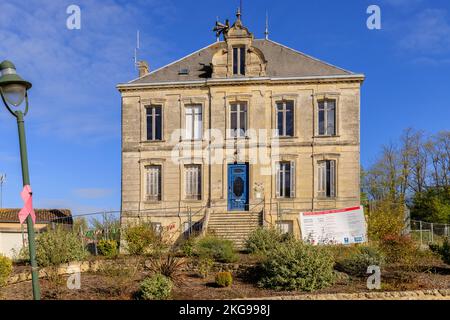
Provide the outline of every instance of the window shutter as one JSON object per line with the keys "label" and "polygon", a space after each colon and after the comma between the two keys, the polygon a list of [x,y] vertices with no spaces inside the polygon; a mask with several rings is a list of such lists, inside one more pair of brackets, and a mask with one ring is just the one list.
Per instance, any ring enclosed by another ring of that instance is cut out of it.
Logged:
{"label": "window shutter", "polygon": [[319,162],[318,165],[318,196],[324,196],[325,176],[325,165],[324,167],[325,162]]}
{"label": "window shutter", "polygon": [[197,106],[195,109],[195,117],[194,122],[195,120],[194,129],[194,135],[195,139],[201,139],[202,137],[202,108],[201,106]]}
{"label": "window shutter", "polygon": [[281,166],[279,162],[277,162],[276,165],[276,197],[280,197],[281,181]]}
{"label": "window shutter", "polygon": [[201,182],[202,176],[202,167],[200,164],[197,168],[197,196],[198,200],[200,200],[202,196],[202,180]]}
{"label": "window shutter", "polygon": [[151,194],[150,191],[150,171],[147,167],[146,178],[146,184],[147,196]]}
{"label": "window shutter", "polygon": [[336,161],[330,161],[330,197],[335,197],[336,195],[336,186],[335,182],[336,178]]}
{"label": "window shutter", "polygon": [[295,187],[296,183],[295,178],[296,175],[295,170],[295,161],[291,161],[290,166],[291,166],[290,171],[290,196],[291,198],[295,198]]}
{"label": "window shutter", "polygon": [[186,107],[185,112],[185,138],[188,139],[192,139],[193,137],[192,133],[193,131],[192,125],[193,121],[193,111],[191,107]]}

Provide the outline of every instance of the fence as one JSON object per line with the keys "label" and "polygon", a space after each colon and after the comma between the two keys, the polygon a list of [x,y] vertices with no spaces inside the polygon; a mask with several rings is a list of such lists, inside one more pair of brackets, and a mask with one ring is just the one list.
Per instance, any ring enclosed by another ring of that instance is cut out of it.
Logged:
{"label": "fence", "polygon": [[450,238],[450,224],[444,224],[424,222],[424,221],[411,220],[410,225],[410,232],[412,237],[423,245],[439,243],[443,242],[445,238]]}

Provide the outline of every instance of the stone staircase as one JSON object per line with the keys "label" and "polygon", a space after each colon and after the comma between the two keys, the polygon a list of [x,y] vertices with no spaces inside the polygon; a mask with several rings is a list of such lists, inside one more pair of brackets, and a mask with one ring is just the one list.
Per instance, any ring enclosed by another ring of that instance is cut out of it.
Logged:
{"label": "stone staircase", "polygon": [[207,229],[207,233],[212,234],[224,239],[231,240],[237,249],[241,250],[245,248],[245,241],[251,233],[253,231],[262,225],[263,221],[262,212],[257,213],[253,212],[231,212],[227,213],[210,213]]}

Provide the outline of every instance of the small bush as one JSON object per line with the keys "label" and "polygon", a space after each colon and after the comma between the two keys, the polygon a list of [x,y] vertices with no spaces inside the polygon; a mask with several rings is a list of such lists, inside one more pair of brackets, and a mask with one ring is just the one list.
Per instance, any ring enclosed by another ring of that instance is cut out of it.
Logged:
{"label": "small bush", "polygon": [[430,245],[430,249],[434,252],[440,255],[445,264],[450,264],[450,239],[446,238],[448,239],[445,239],[442,245]]}
{"label": "small bush", "polygon": [[312,291],[330,286],[334,281],[334,262],[331,254],[325,247],[308,245],[298,241],[291,241],[279,245],[268,253],[267,257],[261,265],[261,277],[258,284],[263,287],[279,290],[295,290]]}
{"label": "small bush", "polygon": [[194,255],[195,251],[195,239],[193,238],[191,238],[184,241],[181,246],[181,250],[183,254],[187,257],[191,257]]}
{"label": "small bush", "polygon": [[227,263],[234,262],[238,259],[234,249],[233,244],[231,241],[219,238],[214,236],[209,235],[197,241],[196,248],[196,254],[201,257],[208,257],[217,261]]}
{"label": "small bush", "polygon": [[381,240],[379,246],[386,259],[387,263],[397,264],[402,264],[408,266],[412,266],[418,262],[418,259],[421,255],[419,245],[414,242],[409,236],[389,235],[385,235]]}
{"label": "small bush", "polygon": [[119,296],[125,293],[131,286],[138,271],[139,264],[134,262],[124,260],[124,261],[117,260],[112,263],[108,263],[103,266],[99,271],[102,275],[106,277],[106,282],[108,286],[108,292],[114,296]]}
{"label": "small bush", "polygon": [[98,252],[99,254],[110,258],[115,257],[118,255],[118,245],[117,241],[113,240],[107,240],[103,239],[98,242],[97,246]]}
{"label": "small bush", "polygon": [[143,255],[151,252],[152,249],[158,248],[160,237],[156,233],[150,223],[138,223],[140,224],[129,225],[124,228],[123,233],[124,239],[126,243],[128,253],[132,255]]}
{"label": "small bush", "polygon": [[388,200],[384,200],[382,201],[378,201],[374,207],[370,210],[368,210],[368,236],[370,240],[374,241],[378,241],[382,239],[387,236],[396,235],[400,235],[404,229],[404,212],[405,208],[403,203],[398,203]]}
{"label": "small bush", "polygon": [[148,261],[146,265],[152,272],[156,274],[160,274],[169,278],[176,283],[180,279],[182,270],[186,263],[184,259],[176,257],[172,254],[168,254],[167,256],[162,256],[156,257]]}
{"label": "small bush", "polygon": [[373,265],[381,267],[384,263],[384,258],[380,252],[376,249],[372,247],[358,247],[357,252],[342,260],[337,262],[336,268],[340,271],[342,271],[350,275],[364,277],[362,276],[366,276],[367,270],[369,266]]}
{"label": "small bush", "polygon": [[159,274],[154,275],[144,279],[140,286],[139,294],[141,299],[146,300],[166,300],[170,298],[173,286],[173,284],[171,280],[163,275]]}
{"label": "small bush", "polygon": [[0,287],[4,286],[6,283],[11,273],[12,273],[13,267],[11,259],[8,258],[0,254]]}
{"label": "small bush", "polygon": [[67,231],[60,227],[59,227],[54,230],[49,231],[38,235],[36,239],[36,258],[39,265],[44,267],[57,265],[74,261],[80,261],[86,258],[88,254],[84,247],[80,238],[74,233],[70,231]]}
{"label": "small bush", "polygon": [[214,262],[211,258],[205,257],[201,257],[198,262],[198,267],[197,265],[198,271],[199,273],[202,278],[207,278],[211,271],[214,264]]}
{"label": "small bush", "polygon": [[252,232],[246,242],[246,247],[248,252],[256,254],[260,254],[265,255],[269,251],[276,247],[280,243],[286,241],[290,239],[289,235],[282,234],[280,231],[275,228],[259,228]]}
{"label": "small bush", "polygon": [[220,287],[229,287],[232,285],[232,281],[233,281],[232,275],[230,272],[226,271],[227,272],[220,272],[216,274],[215,281],[216,285]]}

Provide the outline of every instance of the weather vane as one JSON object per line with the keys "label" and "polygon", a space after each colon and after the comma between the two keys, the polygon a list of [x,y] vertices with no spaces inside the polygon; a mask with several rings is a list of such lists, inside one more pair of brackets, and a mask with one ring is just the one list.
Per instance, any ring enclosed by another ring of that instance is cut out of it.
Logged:
{"label": "weather vane", "polygon": [[216,24],[213,30],[216,34],[217,39],[219,39],[221,34],[225,35],[223,36],[225,37],[230,27],[230,24],[228,19],[226,19],[225,24],[221,23],[220,23],[217,19]]}

